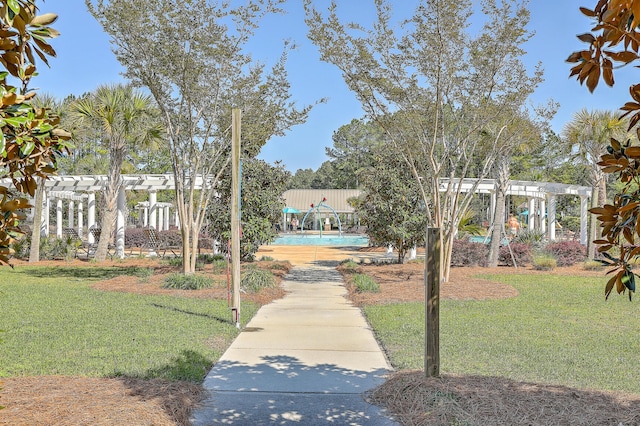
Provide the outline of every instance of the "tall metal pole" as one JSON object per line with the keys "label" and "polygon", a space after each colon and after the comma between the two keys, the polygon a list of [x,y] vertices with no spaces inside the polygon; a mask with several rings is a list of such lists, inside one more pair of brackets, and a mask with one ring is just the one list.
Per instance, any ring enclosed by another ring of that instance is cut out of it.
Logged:
{"label": "tall metal pole", "polygon": [[425,373],[427,377],[438,377],[440,373],[439,336],[439,309],[441,261],[441,245],[440,228],[427,228],[425,264]]}
{"label": "tall metal pole", "polygon": [[240,328],[240,283],[241,279],[240,268],[240,207],[239,203],[240,185],[240,168],[241,124],[241,109],[233,109],[232,114],[232,183],[231,206],[231,245],[232,279],[233,290],[232,301],[232,316],[237,328]]}

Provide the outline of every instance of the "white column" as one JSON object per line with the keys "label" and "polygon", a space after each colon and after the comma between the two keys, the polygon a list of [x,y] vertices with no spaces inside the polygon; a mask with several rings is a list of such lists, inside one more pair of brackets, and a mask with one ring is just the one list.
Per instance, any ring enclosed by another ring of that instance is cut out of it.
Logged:
{"label": "white column", "polygon": [[417,258],[417,248],[415,245],[414,247],[410,249],[409,256],[409,260],[413,260]]}
{"label": "white column", "polygon": [[143,226],[146,227],[148,226],[148,221],[149,209],[148,207],[144,207],[143,216]]}
{"label": "white column", "polygon": [[528,225],[529,231],[533,231],[535,228],[535,197],[534,199],[533,197],[529,199],[529,204],[528,209],[529,213],[528,218]]}
{"label": "white column", "polygon": [[157,208],[156,204],[157,200],[157,192],[153,190],[149,191],[149,219],[148,226],[157,229],[157,222],[156,218],[157,214]]}
{"label": "white column", "polygon": [[587,240],[588,228],[587,224],[588,210],[588,196],[580,196],[580,241],[582,245],[587,245]]}
{"label": "white column", "polygon": [[170,225],[170,208],[171,207],[167,206],[163,209],[165,210],[164,215],[164,229],[167,230],[169,229]]}
{"label": "white column", "polygon": [[63,207],[63,203],[62,199],[57,199],[56,204],[56,237],[58,238],[62,238],[63,232],[62,234],[63,222],[63,212],[62,214]]}
{"label": "white column", "polygon": [[68,226],[69,228],[73,228],[74,226],[74,202],[71,200],[70,199],[68,206]]}
{"label": "white column", "polygon": [[[544,199],[540,199],[540,220],[539,218],[540,229],[543,234],[546,233],[546,226],[548,219],[548,215],[545,219],[546,205],[546,200]],[[551,195],[547,194],[547,198]]]}
{"label": "white column", "polygon": [[77,221],[77,232],[80,238],[84,237],[83,236],[83,224],[84,226],[83,219],[83,202],[79,200],[78,204]]}
{"label": "white column", "polygon": [[497,199],[496,193],[495,191],[490,193],[490,207],[489,224],[493,224],[494,222],[494,215],[495,215]]}
{"label": "white column", "polygon": [[177,209],[176,210],[174,214],[176,216],[174,217],[175,221],[175,226],[178,228],[180,228],[180,222],[179,215]]}
{"label": "white column", "polygon": [[117,205],[116,230],[116,257],[121,259],[124,258],[125,225],[125,219],[126,197],[125,191],[123,187],[121,187],[118,192]]}
{"label": "white column", "polygon": [[160,231],[164,230],[164,210],[162,207],[158,207],[157,210],[158,217],[157,220],[157,230]]}
{"label": "white column", "polygon": [[556,238],[555,232],[556,228],[556,217],[557,199],[555,195],[550,195],[548,199],[549,201],[548,212],[548,216],[549,226],[548,235],[549,241],[554,241]]}
{"label": "white column", "polygon": [[[87,225],[89,229],[95,225],[95,192],[88,192],[88,210]],[[93,235],[89,231],[87,238],[88,242],[91,244],[95,243]]]}
{"label": "white column", "polygon": [[43,197],[44,198],[43,203],[44,203],[43,210],[43,216],[41,226],[41,231],[43,236],[47,237],[49,236],[50,222],[49,216],[50,210],[50,199],[45,189]]}

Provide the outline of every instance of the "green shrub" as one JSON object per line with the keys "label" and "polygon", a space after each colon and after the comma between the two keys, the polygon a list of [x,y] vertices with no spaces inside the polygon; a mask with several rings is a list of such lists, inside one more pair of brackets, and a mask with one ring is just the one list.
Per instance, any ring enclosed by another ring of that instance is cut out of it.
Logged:
{"label": "green shrub", "polygon": [[143,267],[134,267],[133,274],[134,275],[140,278],[140,281],[144,282],[148,280],[153,274],[154,273],[154,269],[153,268]]}
{"label": "green shrub", "polygon": [[269,256],[263,256],[258,260],[263,261],[274,261],[275,259],[273,257]]}
{"label": "green shrub", "polygon": [[539,270],[547,271],[555,269],[557,264],[556,258],[551,255],[547,255],[543,254],[534,256],[533,261],[533,265],[534,269]]}
{"label": "green shrub", "polygon": [[487,266],[487,262],[489,250],[489,246],[488,244],[473,242],[461,239],[457,239],[453,241],[451,261],[451,266]]}
{"label": "green shrub", "polygon": [[360,293],[367,292],[376,293],[380,292],[380,287],[378,283],[373,280],[370,276],[363,274],[354,274],[352,277],[352,282],[356,288],[356,292]]}
{"label": "green shrub", "polygon": [[545,247],[545,251],[549,253],[555,257],[559,266],[571,266],[576,263],[583,262],[587,256],[587,247],[576,241],[562,241],[560,242],[550,243]]}
{"label": "green shrub", "polygon": [[531,263],[533,259],[532,252],[532,245],[516,242],[512,242],[507,246],[500,247],[498,262],[508,266],[514,266],[513,257],[517,265],[518,266],[525,266]]}
{"label": "green shrub", "polygon": [[583,265],[584,269],[592,271],[593,270],[601,270],[603,269],[605,265],[598,261],[594,260],[588,260],[583,263]]}
{"label": "green shrub", "polygon": [[187,290],[197,290],[212,287],[214,283],[212,279],[202,275],[194,274],[185,275],[183,274],[176,273],[170,275],[166,278],[162,287],[165,288]]}
{"label": "green shrub", "polygon": [[278,270],[287,271],[289,270],[291,266],[288,262],[283,262],[273,261],[266,265],[266,267],[270,270]]}
{"label": "green shrub", "polygon": [[349,273],[356,273],[359,266],[357,263],[350,259],[343,261],[340,265],[340,269],[342,272]]}
{"label": "green shrub", "polygon": [[217,259],[212,262],[213,273],[216,274],[221,274],[225,272],[227,272],[226,271],[228,267],[228,262],[224,259]]}
{"label": "green shrub", "polygon": [[533,230],[525,229],[527,230],[521,230],[516,237],[512,240],[512,244],[517,243],[525,244],[530,246],[534,249],[539,249],[543,247],[545,240],[545,235],[542,231],[537,229]]}
{"label": "green shrub", "polygon": [[263,288],[272,288],[277,286],[277,282],[275,276],[270,271],[266,271],[253,266],[247,267],[241,275],[241,288],[248,292],[253,293],[259,292]]}
{"label": "green shrub", "polygon": [[175,267],[182,266],[183,259],[184,258],[176,256],[178,257],[171,257],[163,259],[161,263],[167,264]]}

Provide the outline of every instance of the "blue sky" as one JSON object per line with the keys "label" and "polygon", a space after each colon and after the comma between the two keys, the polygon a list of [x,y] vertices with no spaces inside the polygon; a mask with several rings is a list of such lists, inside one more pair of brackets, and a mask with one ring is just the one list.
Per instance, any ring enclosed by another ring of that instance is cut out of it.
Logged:
{"label": "blue sky", "polygon": [[[325,97],[328,101],[315,107],[306,123],[293,128],[286,136],[269,140],[259,157],[270,162],[281,160],[292,173],[301,168],[317,169],[326,159],[324,147],[332,145],[331,135],[342,125],[362,116],[360,105],[346,87],[338,71],[331,65],[320,61],[318,51],[306,37],[301,0],[289,0],[287,15],[268,18],[263,24],[250,48],[254,58],[268,63],[278,59],[282,49],[282,39],[292,39],[298,47],[289,55],[288,68],[294,98],[301,106]],[[545,70],[545,81],[531,99],[536,103],[546,103],[550,98],[561,104],[552,125],[558,133],[573,114],[583,108],[616,110],[628,99],[628,88],[639,75],[633,68],[617,70],[615,88],[608,88],[602,82],[594,94],[568,77],[570,66],[564,61],[570,53],[585,46],[575,36],[590,29],[590,21],[579,12],[579,6],[593,7],[597,0],[530,0],[532,18],[529,27],[537,33],[525,48],[528,53],[526,59],[531,69],[540,60]],[[40,75],[33,80],[33,86],[60,98],[70,94],[79,95],[93,90],[102,84],[124,81],[120,75],[122,68],[112,54],[108,37],[86,9],[84,0],[49,0],[38,3],[41,12],[55,12],[60,16],[54,26],[62,35],[52,42],[58,57],[50,60],[50,70],[43,65],[39,67]],[[339,3],[347,18],[365,23],[371,22],[371,0],[348,0]],[[403,13],[410,11],[417,2],[406,0],[394,0]],[[330,3],[325,0],[317,0],[316,4]]]}

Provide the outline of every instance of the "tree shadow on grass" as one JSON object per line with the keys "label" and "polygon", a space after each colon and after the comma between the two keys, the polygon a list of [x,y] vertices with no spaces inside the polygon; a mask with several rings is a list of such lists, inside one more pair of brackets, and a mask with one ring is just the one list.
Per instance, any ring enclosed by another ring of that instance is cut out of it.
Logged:
{"label": "tree shadow on grass", "polygon": [[151,306],[158,308],[172,311],[189,315],[197,316],[206,318],[211,319],[219,323],[234,325],[235,323],[229,319],[225,319],[205,313],[195,312],[185,310],[171,306],[163,305],[155,303],[151,303]]}
{"label": "tree shadow on grass", "polygon": [[131,395],[143,401],[157,401],[167,415],[173,418],[177,425],[188,425],[191,412],[206,396],[206,392],[200,383],[214,363],[211,359],[195,351],[184,350],[167,365],[146,371],[142,377],[133,377],[116,374],[129,390]]}
{"label": "tree shadow on grass", "polygon": [[54,267],[37,267],[17,270],[16,272],[40,278],[68,278],[91,279],[106,280],[125,275],[136,276],[149,276],[149,268],[136,266],[122,267],[62,267],[56,266]]}

